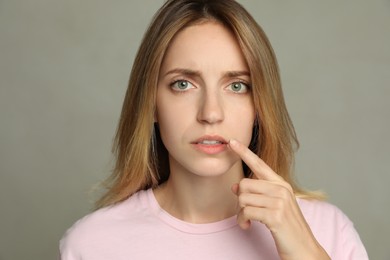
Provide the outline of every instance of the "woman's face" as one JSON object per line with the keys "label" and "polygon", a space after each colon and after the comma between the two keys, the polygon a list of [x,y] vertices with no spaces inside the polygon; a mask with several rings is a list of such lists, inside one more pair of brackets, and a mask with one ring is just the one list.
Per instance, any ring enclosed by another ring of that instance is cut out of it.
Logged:
{"label": "woman's face", "polygon": [[240,48],[231,32],[216,22],[207,22],[188,27],[176,35],[166,53],[160,71],[157,95],[157,108],[156,119],[159,125],[161,136],[169,154],[171,173],[180,172],[192,173],[201,176],[215,176],[223,174],[229,171],[237,171],[242,175],[242,166],[241,161],[227,146],[227,142],[231,139],[235,139],[247,145],[250,143],[255,115],[251,94],[249,70]]}

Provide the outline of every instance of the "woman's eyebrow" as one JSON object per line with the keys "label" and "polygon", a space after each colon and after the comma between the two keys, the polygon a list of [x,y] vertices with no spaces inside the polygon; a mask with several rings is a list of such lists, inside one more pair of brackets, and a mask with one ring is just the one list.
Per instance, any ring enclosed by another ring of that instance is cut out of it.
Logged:
{"label": "woman's eyebrow", "polygon": [[249,71],[243,70],[245,71],[226,71],[228,72],[224,73],[224,77],[227,78],[232,78],[242,76],[246,76],[250,77],[250,75]]}
{"label": "woman's eyebrow", "polygon": [[[201,77],[201,72],[194,70],[182,68],[175,68],[166,72],[164,76],[166,76],[170,74],[179,74],[192,77]],[[250,77],[250,72],[245,70],[241,71],[237,70],[239,71],[228,71],[224,73],[223,74],[223,78],[232,78],[242,76],[246,76]]]}
{"label": "woman's eyebrow", "polygon": [[167,71],[164,76],[166,76],[170,74],[179,74],[187,76],[190,76],[195,77],[193,76],[200,77],[201,75],[202,74],[198,71],[193,70],[189,69],[180,68],[177,68]]}

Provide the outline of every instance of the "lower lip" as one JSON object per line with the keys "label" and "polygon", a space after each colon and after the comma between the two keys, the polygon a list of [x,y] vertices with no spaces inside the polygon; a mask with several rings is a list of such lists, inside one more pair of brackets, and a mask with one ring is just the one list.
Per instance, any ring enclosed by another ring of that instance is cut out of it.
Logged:
{"label": "lower lip", "polygon": [[198,150],[204,153],[212,155],[213,154],[217,154],[222,152],[226,150],[227,148],[227,144],[223,144],[207,145],[196,143],[198,144],[194,144],[194,147]]}

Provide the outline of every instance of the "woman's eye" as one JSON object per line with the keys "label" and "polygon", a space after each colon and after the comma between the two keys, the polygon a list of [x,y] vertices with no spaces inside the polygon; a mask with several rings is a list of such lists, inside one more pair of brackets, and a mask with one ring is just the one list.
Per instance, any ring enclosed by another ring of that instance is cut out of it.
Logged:
{"label": "woman's eye", "polygon": [[242,82],[234,82],[228,86],[229,90],[234,92],[237,93],[244,93],[248,92],[248,87],[249,89],[248,85]]}
{"label": "woman's eye", "polygon": [[178,80],[176,81],[171,84],[170,85],[173,90],[178,91],[185,91],[194,87],[189,81],[183,80]]}

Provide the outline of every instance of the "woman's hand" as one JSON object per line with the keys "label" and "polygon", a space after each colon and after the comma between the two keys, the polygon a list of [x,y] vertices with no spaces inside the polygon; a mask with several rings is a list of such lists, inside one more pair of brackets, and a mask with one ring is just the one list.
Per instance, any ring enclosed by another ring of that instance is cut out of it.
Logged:
{"label": "woman's hand", "polygon": [[238,197],[239,205],[241,209],[238,215],[238,222],[241,228],[246,229],[250,227],[252,221],[258,221],[266,225],[271,232],[281,259],[330,259],[326,252],[316,240],[302,214],[296,200],[292,187],[282,177],[277,174],[262,160],[245,146],[234,140],[229,141],[230,148],[239,155],[257,178],[258,179],[242,179],[239,184],[233,185],[232,190]]}

